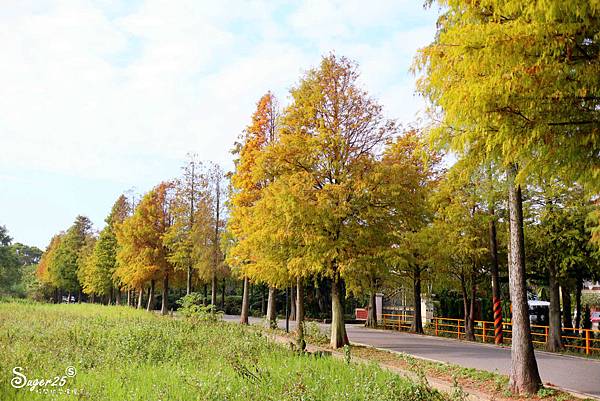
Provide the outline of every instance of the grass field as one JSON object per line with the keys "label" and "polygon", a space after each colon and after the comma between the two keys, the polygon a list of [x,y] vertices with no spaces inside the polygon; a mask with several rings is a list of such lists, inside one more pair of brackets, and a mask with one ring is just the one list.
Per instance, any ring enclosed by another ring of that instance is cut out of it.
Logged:
{"label": "grass field", "polygon": [[[425,386],[371,365],[347,363],[334,358],[299,355],[267,339],[258,329],[220,322],[206,322],[196,323],[159,316],[125,307],[90,305],[56,305],[13,303],[0,303],[0,400],[151,400],[425,400],[443,400],[447,398]],[[13,372],[15,367],[21,367],[18,375]],[[35,386],[37,380],[47,385]]]}

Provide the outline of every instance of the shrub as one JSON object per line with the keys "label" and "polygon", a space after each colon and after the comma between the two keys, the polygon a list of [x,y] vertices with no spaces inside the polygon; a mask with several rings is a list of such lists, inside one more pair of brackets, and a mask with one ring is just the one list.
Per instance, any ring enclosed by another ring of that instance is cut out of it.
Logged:
{"label": "shrub", "polygon": [[191,293],[176,301],[180,305],[178,312],[183,316],[194,321],[210,321],[212,322],[222,320],[223,314],[222,312],[218,312],[216,306],[212,305],[203,306],[203,297],[198,293]]}
{"label": "shrub", "polygon": [[304,327],[304,335],[309,343],[318,344],[329,344],[329,337],[323,332],[318,324],[314,322],[308,321],[310,322],[305,322]]}

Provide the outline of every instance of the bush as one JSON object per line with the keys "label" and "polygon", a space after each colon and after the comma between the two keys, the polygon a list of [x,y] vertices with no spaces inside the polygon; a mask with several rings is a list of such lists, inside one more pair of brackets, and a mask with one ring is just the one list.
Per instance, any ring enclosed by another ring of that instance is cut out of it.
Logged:
{"label": "bush", "polygon": [[176,301],[180,305],[178,312],[184,317],[194,321],[208,321],[212,322],[222,320],[223,314],[221,311],[217,312],[217,307],[213,305],[203,306],[203,297],[198,293],[191,293]]}
{"label": "bush", "polygon": [[225,297],[224,312],[229,315],[239,315],[241,314],[241,310],[242,296],[236,295],[230,295]]}
{"label": "bush", "polygon": [[304,335],[309,343],[318,344],[329,344],[329,337],[321,330],[319,325],[314,322],[309,321],[304,323]]}
{"label": "bush", "polygon": [[600,294],[594,293],[582,293],[582,300],[581,298],[582,305],[588,305],[591,307],[600,307]]}

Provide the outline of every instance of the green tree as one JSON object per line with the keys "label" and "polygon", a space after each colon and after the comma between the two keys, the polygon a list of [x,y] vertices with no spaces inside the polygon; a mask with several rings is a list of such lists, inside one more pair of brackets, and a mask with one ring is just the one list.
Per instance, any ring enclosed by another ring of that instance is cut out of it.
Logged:
{"label": "green tree", "polygon": [[513,332],[510,386],[515,393],[535,393],[541,384],[531,340],[526,290],[521,187],[530,172],[551,176],[560,172],[570,177],[584,180],[597,189],[600,166],[600,143],[598,139],[600,88],[598,32],[600,4],[583,0],[566,2],[559,0],[539,2],[439,0],[445,12],[439,21],[435,42],[420,51],[415,67],[423,73],[417,86],[441,113],[436,138],[463,155],[480,160],[491,159],[506,168],[508,178],[510,229],[511,235],[509,281],[513,311]]}
{"label": "green tree", "polygon": [[198,220],[198,215],[202,213],[200,208],[206,207],[208,198],[207,179],[203,166],[196,154],[188,154],[186,163],[182,168],[182,176],[175,181],[175,196],[171,208],[174,216],[173,225],[169,232],[169,245],[171,249],[170,259],[177,269],[186,271],[186,294],[190,294],[193,290],[194,264],[194,247],[205,245],[198,238],[194,239],[194,233],[199,231],[198,224],[206,224],[205,221]]}
{"label": "green tree", "polygon": [[433,229],[437,238],[437,245],[430,250],[434,255],[435,262],[439,267],[439,271],[448,277],[451,283],[456,283],[463,299],[463,311],[465,323],[465,335],[468,340],[475,341],[474,324],[475,303],[477,296],[477,286],[483,275],[487,271],[489,264],[489,246],[487,234],[487,212],[480,196],[480,189],[477,182],[471,177],[460,177],[462,170],[462,163],[458,162],[449,172],[440,186],[440,190],[436,195],[436,203],[437,209]]}
{"label": "green tree", "polygon": [[17,258],[19,266],[25,266],[34,265],[39,263],[41,256],[43,252],[35,246],[30,246],[19,243],[15,243],[11,246]]}
{"label": "green tree", "polygon": [[129,216],[130,206],[126,197],[122,195],[115,201],[110,213],[105,219],[106,225],[99,235],[97,241],[95,241],[92,251],[87,257],[80,269],[80,274],[79,279],[82,285],[83,291],[87,294],[104,296],[108,297],[108,303],[119,302],[120,294],[120,290],[114,277],[117,262],[116,257],[118,245],[116,235],[117,227]]}
{"label": "green tree", "polygon": [[[13,296],[23,297],[27,295],[31,295],[37,299],[42,299],[49,292],[49,288],[45,287],[37,280],[35,272],[38,264],[43,253],[40,249],[34,246],[30,246],[19,243],[10,244],[10,251],[13,255],[12,260],[16,262],[10,284],[4,284],[5,290]],[[0,285],[0,291],[2,291],[2,285]],[[0,261],[4,259],[1,255]],[[0,266],[2,266],[3,262],[0,262]],[[6,260],[3,265],[6,266]],[[0,254],[4,253],[2,250]]]}
{"label": "green tree", "polygon": [[224,226],[225,187],[224,182],[225,175],[222,168],[217,163],[212,163],[207,173],[208,185],[208,197],[212,212],[212,219],[211,230],[213,235],[205,241],[210,244],[211,266],[211,304],[216,307],[217,301],[217,279],[222,275],[224,267],[223,261],[224,257],[221,248],[221,236]]}
{"label": "green tree", "polygon": [[533,269],[547,277],[548,293],[550,302],[549,333],[546,348],[551,351],[556,351],[562,348],[561,333],[561,304],[559,287],[562,287],[563,299],[562,313],[565,327],[572,327],[570,295],[571,281],[576,282],[576,307],[578,319],[581,314],[581,288],[584,277],[589,277],[589,273],[596,268],[598,261],[595,257],[585,226],[586,217],[592,209],[592,204],[587,200],[582,187],[578,185],[568,185],[558,180],[542,182],[535,196],[536,207],[534,223],[528,230],[528,236],[532,245],[530,259]]}
{"label": "green tree", "polygon": [[[425,139],[419,131],[411,130],[387,145],[381,163],[383,180],[377,188],[381,194],[379,199],[371,210],[379,210],[383,204],[389,212],[383,215],[384,233],[382,254],[387,255],[387,264],[391,263],[392,272],[411,279],[413,286],[413,300],[415,309],[412,330],[417,333],[423,333],[421,313],[421,284],[424,277],[432,268],[429,258],[429,249],[433,243],[432,233],[428,228],[433,218],[433,209],[431,203],[431,198],[435,191],[442,172],[440,167],[441,155],[426,144]],[[376,321],[376,316],[371,316],[372,321]],[[375,294],[371,293],[371,304]],[[369,309],[373,314],[374,306]]]}
{"label": "green tree", "polygon": [[20,279],[19,260],[11,245],[12,239],[9,235],[5,226],[0,226],[0,293],[12,293],[12,288]]}
{"label": "green tree", "polygon": [[69,298],[67,302],[71,302],[71,294],[78,293],[78,300],[80,300],[81,287],[78,278],[78,270],[80,266],[79,260],[81,255],[81,251],[89,241],[92,234],[92,222],[85,216],[79,215],[71,227],[65,233],[59,244],[53,257],[52,262],[49,266],[50,274],[55,278],[57,286],[68,293]]}

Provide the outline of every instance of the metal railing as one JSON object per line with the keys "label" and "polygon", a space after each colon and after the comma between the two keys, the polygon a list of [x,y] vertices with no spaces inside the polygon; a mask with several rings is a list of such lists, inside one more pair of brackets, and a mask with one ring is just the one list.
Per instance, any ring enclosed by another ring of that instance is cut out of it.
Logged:
{"label": "metal railing", "polygon": [[[600,330],[568,328],[562,328],[561,338],[563,347],[570,350],[575,350],[589,355],[593,353],[600,353]],[[424,327],[425,332],[431,335],[456,338],[460,339],[466,337],[464,323],[464,319],[437,317],[432,319],[431,323]],[[382,314],[382,326],[385,328],[399,330],[410,330],[413,322],[413,315],[409,311],[405,311],[401,314]],[[484,321],[476,320],[474,322],[473,333],[475,338],[483,342],[494,342],[494,323],[490,321]],[[547,342],[549,327],[545,326],[531,324],[531,331],[533,344],[542,345]],[[503,326],[504,344],[510,344],[512,335],[512,323],[504,321]]]}

